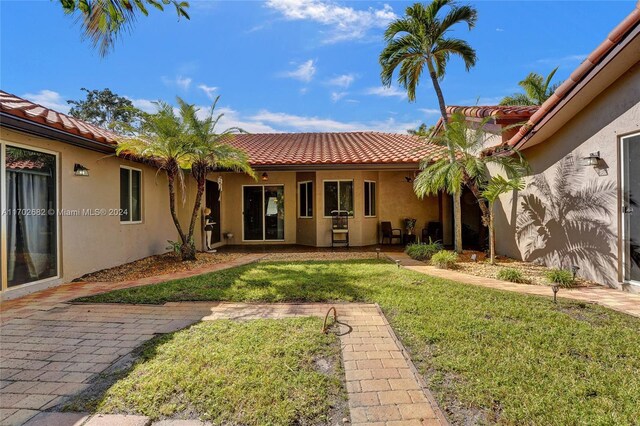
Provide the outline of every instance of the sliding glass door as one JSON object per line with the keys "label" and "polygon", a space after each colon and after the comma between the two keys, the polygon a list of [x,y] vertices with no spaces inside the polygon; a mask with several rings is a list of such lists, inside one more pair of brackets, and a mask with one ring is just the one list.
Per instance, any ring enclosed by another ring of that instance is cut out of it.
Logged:
{"label": "sliding glass door", "polygon": [[625,251],[624,256],[625,262],[625,281],[640,285],[640,165],[640,133],[622,138],[622,174],[624,203],[623,204],[623,238],[625,245]]}
{"label": "sliding glass door", "polygon": [[57,156],[51,153],[10,145],[2,145],[3,177],[1,184],[3,205],[2,230],[3,288],[16,286],[55,277],[58,273],[57,172]]}
{"label": "sliding glass door", "polygon": [[268,185],[261,186],[243,186],[243,240],[248,241],[279,240],[284,240],[284,186],[280,185]]}

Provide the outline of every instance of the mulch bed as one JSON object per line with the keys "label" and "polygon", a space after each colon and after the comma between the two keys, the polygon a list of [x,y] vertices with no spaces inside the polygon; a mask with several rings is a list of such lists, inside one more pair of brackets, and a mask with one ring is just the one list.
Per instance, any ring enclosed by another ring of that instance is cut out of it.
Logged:
{"label": "mulch bed", "polygon": [[[502,256],[496,256],[496,265],[491,265],[486,258],[484,252],[476,251],[464,251],[459,257],[459,261],[456,265],[456,270],[467,274],[484,277],[497,279],[497,274],[500,269],[507,267],[520,270],[526,278],[530,280],[528,284],[549,286],[550,284],[544,274],[551,268],[529,262],[521,261]],[[577,276],[575,280],[575,286],[581,287],[590,286],[599,286],[594,282]],[[476,262],[470,259],[474,253],[477,257]]]}
{"label": "mulch bed", "polygon": [[242,257],[244,253],[214,253],[198,252],[196,261],[192,261],[182,262],[179,256],[174,253],[167,253],[148,257],[129,263],[87,274],[77,279],[76,281],[95,282],[113,282],[128,281],[171,273],[182,272],[219,263],[229,262]]}

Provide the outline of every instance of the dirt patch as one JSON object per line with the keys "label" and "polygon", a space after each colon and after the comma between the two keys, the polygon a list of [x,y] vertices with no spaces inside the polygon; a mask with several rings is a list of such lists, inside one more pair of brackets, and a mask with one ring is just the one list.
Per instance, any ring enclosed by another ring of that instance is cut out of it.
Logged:
{"label": "dirt patch", "polygon": [[[551,285],[544,274],[551,268],[529,262],[525,262],[502,256],[496,257],[496,264],[493,265],[488,262],[484,253],[477,251],[464,251],[459,257],[459,261],[456,265],[456,270],[472,275],[497,279],[498,272],[503,268],[507,267],[516,269],[522,272],[525,278],[529,280],[528,284],[539,285]],[[598,286],[596,283],[577,276],[575,282],[575,286],[581,287]],[[476,261],[472,260],[473,253],[477,257]]]}
{"label": "dirt patch", "polygon": [[151,256],[115,267],[87,274],[73,281],[98,282],[115,282],[126,281],[172,273],[187,271],[215,264],[227,262],[235,260],[243,256],[243,253],[213,253],[199,252],[195,261],[182,262],[178,254],[172,253]]}

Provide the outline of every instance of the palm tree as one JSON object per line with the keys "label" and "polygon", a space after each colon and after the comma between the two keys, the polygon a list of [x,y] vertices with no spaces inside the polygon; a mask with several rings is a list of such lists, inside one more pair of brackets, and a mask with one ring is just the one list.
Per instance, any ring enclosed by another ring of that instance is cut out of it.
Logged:
{"label": "palm tree", "polygon": [[[477,11],[471,6],[458,6],[454,0],[434,0],[427,5],[416,3],[406,9],[406,16],[390,23],[384,35],[387,45],[380,54],[379,61],[382,68],[381,77],[383,85],[390,87],[394,72],[399,67],[398,83],[406,89],[410,101],[415,101],[417,84],[426,66],[435,91],[445,129],[448,122],[445,99],[440,86],[440,80],[444,77],[448,61],[451,56],[458,56],[464,61],[467,71],[476,64],[476,52],[465,40],[448,37],[448,33],[456,24],[466,23],[469,29],[474,28],[477,18]],[[455,247],[458,252],[462,252],[461,213],[460,193],[455,193],[454,197]],[[438,16],[445,6],[449,6],[449,11],[442,17]],[[455,158],[449,158],[453,164]]]}
{"label": "palm tree", "polygon": [[113,46],[116,39],[122,30],[131,29],[138,14],[148,16],[148,5],[162,11],[165,5],[171,4],[175,7],[178,18],[185,17],[188,21],[190,17],[187,12],[189,5],[188,1],[172,0],[59,0],[66,14],[73,14],[78,11],[81,13],[80,19],[84,32],[84,36],[91,39],[93,46],[99,48],[100,56],[105,56]]}
{"label": "palm tree", "polygon": [[513,191],[524,189],[524,180],[519,176],[511,179],[507,179],[500,175],[496,175],[491,178],[482,193],[483,197],[488,201],[489,217],[489,224],[488,222],[489,232],[490,264],[495,264],[495,239],[494,216],[494,205],[500,196],[501,195]]}
{"label": "palm tree", "polygon": [[511,96],[507,96],[501,100],[500,105],[520,106],[521,105],[535,105],[540,106],[552,95],[557,88],[558,84],[551,85],[551,81],[558,69],[557,67],[553,70],[552,70],[546,78],[543,76],[534,72],[530,73],[527,77],[518,83],[520,87],[524,90],[524,93],[517,93]]}
{"label": "palm tree", "polygon": [[417,128],[413,129],[407,129],[407,133],[411,135],[425,137],[429,137],[435,128],[435,125],[428,126],[424,123],[421,123]]}
{"label": "palm tree", "polygon": [[606,280],[606,271],[615,267],[616,259],[612,249],[618,236],[609,229],[609,223],[614,214],[617,193],[615,182],[610,180],[599,180],[585,181],[583,167],[576,163],[573,155],[568,155],[556,168],[554,178],[551,184],[544,174],[536,175],[529,186],[536,191],[523,194],[516,224],[516,236],[525,260],[537,261],[563,268],[578,266],[585,270],[592,270],[598,276]]}
{"label": "palm tree", "polygon": [[430,159],[424,159],[421,164],[421,171],[414,181],[414,190],[419,197],[436,194],[440,191],[444,191],[459,198],[464,185],[470,190],[478,201],[482,214],[483,225],[489,226],[490,218],[490,210],[482,193],[490,178],[489,165],[494,164],[511,178],[523,176],[527,170],[526,162],[519,152],[512,150],[510,155],[486,155],[482,153],[483,145],[486,138],[485,127],[491,119],[491,116],[484,119],[475,126],[469,127],[465,116],[460,113],[456,113],[451,116],[448,127],[440,134],[434,136],[430,139],[430,143],[435,143],[447,149],[447,157],[434,162]]}
{"label": "palm tree", "polygon": [[[225,144],[236,130],[230,128],[217,135],[213,131],[220,117],[213,118],[213,107],[210,115],[201,121],[196,115],[197,111],[193,105],[187,104],[178,97],[179,111],[178,115],[172,106],[165,102],[158,102],[158,112],[151,114],[146,114],[136,136],[123,139],[118,143],[117,155],[129,156],[147,161],[165,172],[168,180],[170,214],[180,238],[180,249],[182,260],[195,260],[195,248],[194,239],[195,223],[200,206],[207,172],[217,167],[243,171],[253,174],[248,164],[247,155]],[[185,170],[189,170],[198,183],[198,192],[193,208],[188,232],[185,232],[178,218],[176,207],[176,183],[181,190],[183,205],[186,201]]]}
{"label": "palm tree", "polygon": [[[215,109],[220,96],[217,96],[206,117],[198,118],[198,109],[193,105],[186,103],[179,97],[180,115],[186,123],[189,135],[190,167],[191,174],[197,185],[197,190],[189,227],[188,235],[193,237],[196,222],[206,184],[206,177],[208,173],[217,169],[231,170],[245,173],[256,179],[255,171],[251,168],[247,154],[243,151],[233,147],[228,144],[235,134],[243,132],[240,128],[234,127],[228,128],[220,133],[216,133],[216,126],[224,114],[216,114]],[[193,256],[195,259],[195,247],[193,247]]]}

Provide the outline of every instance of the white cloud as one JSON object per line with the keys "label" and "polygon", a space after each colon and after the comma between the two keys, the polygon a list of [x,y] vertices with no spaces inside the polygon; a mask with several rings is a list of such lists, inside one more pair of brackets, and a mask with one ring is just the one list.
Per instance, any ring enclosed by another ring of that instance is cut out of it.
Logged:
{"label": "white cloud", "polygon": [[334,86],[345,88],[347,88],[352,84],[355,79],[355,75],[353,74],[344,74],[339,76],[338,76],[328,81],[328,84]]}
{"label": "white cloud", "polygon": [[536,62],[538,64],[547,64],[555,66],[567,66],[582,62],[587,58],[588,54],[572,54],[567,56],[559,57],[551,57],[538,59]]}
{"label": "white cloud", "polygon": [[145,112],[149,113],[153,113],[157,112],[157,106],[156,101],[147,99],[135,99],[127,97],[133,103],[134,107],[135,107]]}
{"label": "white cloud", "polygon": [[27,93],[22,95],[21,97],[50,109],[63,113],[68,113],[70,107],[67,103],[62,97],[59,93],[51,90],[44,89],[36,93]]}
{"label": "white cloud", "polygon": [[316,72],[316,67],[313,60],[311,59],[301,64],[294,70],[283,73],[283,76],[295,79],[306,82],[310,82],[313,78]]}
{"label": "white cloud", "polygon": [[208,86],[204,84],[200,84],[199,86],[198,84],[198,88],[204,92],[209,99],[214,100],[215,98],[214,92],[218,89],[216,88],[218,87]]}
{"label": "white cloud", "polygon": [[184,77],[180,75],[174,79],[170,79],[166,77],[162,77],[162,80],[166,86],[176,86],[180,88],[185,91],[188,90],[192,82],[192,79],[188,77]]}
{"label": "white cloud", "polygon": [[394,86],[388,87],[381,86],[383,87],[372,87],[366,90],[365,94],[378,96],[383,97],[397,97],[403,99],[407,97],[407,93]]}
{"label": "white cloud", "polygon": [[343,91],[341,92],[332,92],[331,95],[331,99],[333,102],[337,102],[348,94],[348,92]]}
{"label": "white cloud", "polygon": [[503,32],[506,31],[502,28],[499,27],[494,31],[499,32]]}
{"label": "white cloud", "polygon": [[[243,117],[240,113],[228,107],[222,107],[215,110],[219,113],[223,113],[224,115],[220,120],[217,125],[218,130],[223,130],[232,127],[238,127],[250,133],[274,133],[278,131],[269,125],[264,123],[263,121]],[[206,108],[205,106],[205,111],[209,111]]]}
{"label": "white cloud", "polygon": [[331,119],[314,116],[302,116],[280,112],[273,112],[266,110],[262,110],[257,114],[249,118],[252,120],[267,123],[283,128],[289,131],[345,132],[352,131],[374,131],[387,132],[406,133],[407,129],[415,128],[420,124],[419,120],[408,122],[399,122],[392,118],[380,121],[360,122],[344,122]]}
{"label": "white cloud", "polygon": [[332,1],[325,2],[318,0],[268,0],[266,6],[281,13],[287,20],[307,20],[319,23],[331,29],[325,41],[331,43],[346,40],[361,39],[373,28],[385,28],[389,22],[398,18],[391,6],[385,3],[381,9],[369,8],[365,10],[357,10],[351,7],[342,6]]}
{"label": "white cloud", "polygon": [[428,116],[431,115],[438,115],[440,114],[440,110],[439,109],[427,108],[420,108],[422,109],[418,109],[426,115]]}

